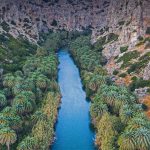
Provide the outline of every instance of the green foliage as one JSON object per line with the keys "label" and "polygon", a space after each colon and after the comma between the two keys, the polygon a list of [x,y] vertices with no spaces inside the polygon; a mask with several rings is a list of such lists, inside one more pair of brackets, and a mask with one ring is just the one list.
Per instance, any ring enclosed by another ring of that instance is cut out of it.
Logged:
{"label": "green foliage", "polygon": [[20,150],[28,150],[29,148],[36,149],[48,149],[49,147],[49,143],[51,144],[53,140],[54,130],[54,124],[56,121],[57,111],[59,103],[60,95],[56,93],[48,92],[45,99],[43,99],[43,104],[40,110],[41,110],[39,113],[39,111],[34,114],[33,118],[35,122],[35,124],[30,135],[24,138],[22,142],[18,145],[17,149]]}
{"label": "green foliage", "polygon": [[125,21],[122,21],[118,22],[119,26],[121,26],[125,24]]}
{"label": "green foliage", "polygon": [[[90,51],[91,47],[88,41],[85,36],[80,36],[80,37],[72,41],[70,47],[71,53],[77,64],[81,70],[81,75],[86,92],[87,96],[91,98],[91,104],[90,113],[92,120],[92,122],[97,130],[97,135],[95,141],[99,149],[110,150],[114,150],[118,149],[123,150],[140,149],[141,146],[144,149],[149,149],[149,130],[144,128],[148,127],[150,123],[143,112],[143,106],[137,103],[137,100],[134,94],[129,91],[128,88],[121,86],[117,86],[111,83],[107,76],[107,72],[100,66],[101,62],[97,62],[100,57],[94,57],[94,53],[98,54],[99,50],[98,49],[105,43],[110,40],[104,38],[100,39],[99,43],[95,43],[94,46],[93,51]],[[124,61],[122,67],[128,66],[128,64],[132,63],[132,60],[137,58],[140,54],[136,51],[126,53],[118,59],[118,62]],[[92,66],[89,67],[89,63],[93,58],[94,64],[94,67]],[[122,47],[123,51],[126,51],[128,47]],[[124,77],[128,74],[124,73],[119,76]],[[118,70],[114,70],[114,74],[118,74]],[[145,86],[146,82],[142,81],[143,82],[141,86]],[[138,79],[133,78],[134,83]]]}
{"label": "green foliage", "polygon": [[125,73],[123,73],[118,76],[123,78],[127,76],[127,74]]}
{"label": "green foliage", "polygon": [[0,34],[0,60],[2,68],[4,68],[4,73],[9,72],[14,72],[18,70],[19,69],[21,69],[27,57],[28,56],[35,53],[36,47],[36,45],[30,43],[26,40],[22,38],[15,39],[15,38],[8,34]]}
{"label": "green foliage", "polygon": [[119,36],[119,35],[112,33],[110,33],[107,38],[108,38],[107,41],[107,43],[114,41],[117,41]]}
{"label": "green foliage", "polygon": [[66,45],[67,44],[67,40],[68,36],[67,38],[68,35],[66,31],[56,31],[58,32],[53,32],[48,35],[45,42],[40,44],[43,46],[41,47],[45,47],[43,48],[51,52],[57,51],[58,49]]}
{"label": "green foliage", "polygon": [[139,36],[138,39],[139,41],[143,41],[145,39],[141,36]]}
{"label": "green foliage", "polygon": [[150,80],[143,80],[141,77],[140,79],[136,78],[137,79],[134,79],[132,83],[129,85],[131,86],[129,86],[131,91],[135,91],[134,90],[139,88],[150,87]]}
{"label": "green foliage", "polygon": [[147,27],[146,32],[146,34],[150,34],[150,27]]}
{"label": "green foliage", "polygon": [[123,46],[125,47],[120,47],[120,52],[122,53],[127,51],[128,50],[128,46]]}
{"label": "green foliage", "polygon": [[128,52],[123,55],[124,56],[119,57],[119,60],[118,58],[117,63],[122,62],[123,60],[123,65],[122,63],[121,68],[124,68],[130,65],[132,60],[135,59],[140,56],[139,51],[138,53],[135,49],[135,51]]}
{"label": "green foliage", "polygon": [[7,105],[7,101],[6,97],[3,92],[0,92],[0,108],[1,108]]}
{"label": "green foliage", "polygon": [[150,129],[149,127],[150,123],[146,117],[143,115],[138,116],[137,116],[133,118],[133,119],[129,121],[128,125],[124,132],[124,134],[123,132],[119,138],[118,143],[120,147],[121,150],[132,149],[149,149],[150,147],[150,133],[149,129]]}
{"label": "green foliage", "polygon": [[94,70],[97,66],[98,67],[102,62],[103,64],[105,60],[104,59],[102,56],[100,56],[101,53],[94,49],[92,49],[92,47],[90,43],[90,36],[81,36],[71,42],[70,43],[71,54],[74,56],[75,60],[76,61],[78,65],[80,65],[82,69]]}
{"label": "green foliage", "polygon": [[3,146],[5,144],[6,145],[8,150],[10,149],[10,145],[16,142],[17,138],[15,131],[7,127],[8,128],[4,128],[0,130],[0,142]]}
{"label": "green foliage", "polygon": [[[21,39],[15,39],[10,36],[8,39],[6,37],[9,35],[2,35],[0,38],[0,42],[7,44],[12,48],[11,51],[15,55],[20,57],[18,60],[19,64],[16,64],[16,69],[12,71],[8,69],[6,70],[12,73],[3,74],[2,81],[3,84],[1,88],[4,89],[0,93],[0,105],[1,109],[5,107],[0,114],[0,129],[10,128],[12,130],[16,131],[18,139],[14,141],[13,148],[14,150],[18,145],[18,149],[28,149],[32,148],[37,149],[37,145],[39,145],[36,141],[37,141],[40,142],[40,146],[39,150],[44,147],[48,148],[50,140],[51,142],[54,134],[54,124],[56,119],[60,96],[59,95],[59,89],[58,85],[56,81],[57,77],[57,69],[58,61],[54,52],[48,52],[45,48],[41,47],[37,49],[36,54],[31,52],[33,47],[31,46],[28,50],[28,46],[31,45],[24,41],[21,41]],[[43,117],[42,114],[40,120],[35,121],[32,120],[34,114],[37,110],[41,111],[42,108]],[[32,130],[36,128],[37,125],[37,131],[32,133],[39,134],[36,139],[29,136]],[[26,54],[22,53],[21,55],[21,49],[17,54],[16,48],[21,45],[23,49],[28,52]],[[50,91],[55,93],[49,95],[46,99],[45,96]],[[46,133],[42,133],[44,128]],[[40,126],[41,130],[37,133]],[[47,134],[48,130],[52,130]],[[41,139],[42,136],[45,139]],[[19,45],[14,45],[17,43]],[[42,135],[40,138],[40,133]],[[44,122],[38,123],[42,121],[41,120]],[[31,54],[35,54],[34,56]],[[22,60],[19,59],[22,58]],[[33,146],[36,145],[36,147]]]}
{"label": "green foliage", "polygon": [[113,75],[116,75],[120,72],[118,70],[114,70],[113,73]]}
{"label": "green foliage", "polygon": [[117,41],[119,36],[113,33],[111,33],[107,35],[99,38],[94,45],[95,49],[99,51],[102,51],[104,45],[111,42],[116,41]]}
{"label": "green foliage", "polygon": [[47,50],[43,48],[41,48],[39,47],[36,52],[36,55],[39,56],[47,56],[48,54]]}
{"label": "green foliage", "polygon": [[35,145],[37,144],[34,138],[32,137],[28,137],[30,136],[27,137],[18,145],[17,150],[28,150],[35,149]]}
{"label": "green foliage", "polygon": [[96,140],[97,145],[101,146],[101,149],[106,150],[116,150],[117,148],[116,141],[118,134],[118,127],[122,127],[121,126],[119,119],[117,117],[109,115],[110,114],[106,113],[102,116],[102,118],[99,123],[98,128],[98,130]]}
{"label": "green foliage", "polygon": [[10,28],[8,24],[4,21],[1,23],[1,25],[4,31],[5,30],[7,32],[9,32]]}
{"label": "green foliage", "polygon": [[129,69],[128,68],[128,73],[134,72],[139,73],[142,69],[146,67],[149,62],[150,56],[150,52],[147,52],[147,53],[140,57],[138,61],[138,62],[135,63],[131,65]]}
{"label": "green foliage", "polygon": [[99,38],[94,45],[97,50],[98,50],[101,49],[99,50],[103,49],[103,46],[106,42],[106,36]]}

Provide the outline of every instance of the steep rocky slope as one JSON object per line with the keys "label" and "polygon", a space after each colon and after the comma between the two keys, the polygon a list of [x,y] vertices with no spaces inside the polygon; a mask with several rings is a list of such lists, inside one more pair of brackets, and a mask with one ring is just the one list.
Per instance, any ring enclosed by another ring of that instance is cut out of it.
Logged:
{"label": "steep rocky slope", "polygon": [[[40,32],[46,32],[50,29],[56,30],[57,29],[64,29],[68,31],[75,30],[81,31],[85,29],[91,29],[92,33],[91,42],[103,45],[103,55],[107,58],[107,62],[106,67],[108,71],[111,75],[116,75],[112,78],[119,84],[125,84],[129,85],[137,80],[132,80],[138,77],[138,81],[143,84],[140,86],[130,85],[135,89],[137,88],[136,92],[139,96],[143,96],[147,90],[148,85],[144,83],[143,79],[149,83],[150,77],[150,64],[149,62],[150,54],[150,1],[148,0],[79,0],[34,0],[0,0],[0,22],[1,24],[0,31],[3,32],[3,30],[10,33],[15,37],[21,35],[26,37],[32,41],[36,43],[39,39]],[[141,80],[139,81],[139,77]]]}

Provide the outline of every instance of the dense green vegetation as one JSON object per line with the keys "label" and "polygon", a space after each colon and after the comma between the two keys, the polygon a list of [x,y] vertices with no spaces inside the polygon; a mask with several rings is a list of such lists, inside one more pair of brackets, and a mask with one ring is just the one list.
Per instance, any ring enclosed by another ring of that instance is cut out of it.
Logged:
{"label": "dense green vegetation", "polygon": [[[101,65],[101,61],[102,57],[98,53],[98,44],[94,50],[95,45],[91,45],[90,41],[88,36],[81,36],[71,41],[70,44],[70,51],[75,61],[78,65],[80,67],[80,71],[84,86],[88,97],[90,97],[92,102],[90,112],[92,120],[97,132],[96,141],[95,141],[99,149],[106,150],[139,150],[141,149],[148,150],[150,149],[150,122],[144,113],[144,105],[138,103],[136,96],[132,93],[131,93],[127,87],[120,86],[116,86],[109,78],[106,71]],[[134,51],[130,53],[126,53],[121,57],[117,60],[125,62],[123,63],[130,62],[130,60],[139,56],[137,52]],[[101,47],[100,43],[99,45],[100,49]]]}
{"label": "dense green vegetation", "polygon": [[135,50],[135,51],[128,52],[123,55],[124,56],[119,57],[119,60],[118,58],[117,63],[122,62],[123,62],[121,66],[121,68],[124,68],[129,66],[132,62],[130,62],[134,59],[138,58],[140,55],[140,53]]}
{"label": "dense green vegetation", "polygon": [[1,67],[3,68],[5,73],[12,72],[14,72],[18,70],[21,70],[27,58],[27,56],[29,56],[33,54],[35,54],[37,47],[36,45],[32,44],[28,41],[25,39],[24,39],[21,37],[17,39],[16,39],[9,34],[3,34],[5,33],[1,34],[0,35],[0,63]]}
{"label": "dense green vegetation", "polygon": [[143,70],[142,69],[146,67],[149,62],[150,56],[150,52],[147,52],[147,53],[140,57],[138,61],[139,62],[136,62],[130,66],[129,70],[128,68],[128,73],[134,72],[139,73]]}
{"label": "dense green vegetation", "polygon": [[57,114],[57,110],[60,102],[60,96],[59,87],[57,83],[57,69],[58,61],[55,53],[53,49],[48,51],[45,47],[39,47],[35,50],[37,46],[35,46],[28,42],[20,39],[15,39],[9,35],[1,35],[0,38],[1,43],[0,44],[4,53],[1,53],[1,61],[3,58],[4,62],[6,56],[9,62],[11,60],[14,62],[8,64],[8,66],[4,63],[2,63],[2,68],[4,69],[4,73],[2,77],[2,83],[0,87],[0,149],[4,150],[7,149],[22,150],[30,150],[28,149],[36,150],[38,149],[43,150],[48,149],[49,145],[52,143],[54,134],[54,125],[56,121]]}
{"label": "dense green vegetation", "polygon": [[[97,133],[95,141],[99,149],[106,150],[150,150],[150,122],[144,114],[144,105],[138,103],[136,96],[126,87],[120,86],[116,86],[107,75],[107,71],[101,66],[106,63],[106,59],[102,55],[103,45],[118,40],[118,36],[112,33],[101,38],[93,45],[90,44],[90,37],[87,32],[80,34],[77,32],[73,32],[59,31],[57,32],[51,32],[47,35],[41,35],[41,39],[39,43],[42,47],[38,47],[21,38],[16,39],[8,34],[0,35],[0,56],[1,66],[4,70],[4,73],[2,77],[2,83],[0,87],[0,149],[5,150],[5,149],[24,150],[46,150],[53,140],[54,132],[54,125],[56,121],[57,111],[60,101],[60,94],[57,82],[57,69],[58,61],[55,53],[58,48],[67,46],[69,45],[71,53],[76,63],[79,67],[84,87],[89,98],[90,96],[92,102],[90,110],[90,114]],[[140,57],[138,62],[134,64],[131,63],[132,60],[140,56],[137,51],[127,52],[128,47],[121,47],[120,51],[125,54],[118,58],[117,62],[123,62],[121,67],[123,68],[132,65],[128,70],[129,73],[134,72],[138,72],[142,67],[147,65],[149,58],[149,52]],[[133,82],[130,86],[131,91],[139,87],[149,86],[149,81],[145,82],[143,79],[134,78]],[[127,75],[124,73],[119,75],[121,78]],[[114,74],[120,73],[115,69]],[[6,29],[7,25],[2,24]]]}
{"label": "dense green vegetation", "polygon": [[142,78],[138,78],[136,77],[132,79],[134,81],[129,85],[131,86],[129,86],[131,91],[135,91],[134,90],[139,88],[150,87],[150,80],[143,80]]}
{"label": "dense green vegetation", "polygon": [[95,49],[99,51],[102,51],[104,45],[111,42],[117,41],[119,36],[113,33],[111,33],[98,39],[96,43],[94,45]]}
{"label": "dense green vegetation", "polygon": [[120,47],[120,52],[122,53],[127,51],[128,50],[128,46],[123,46],[125,47]]}

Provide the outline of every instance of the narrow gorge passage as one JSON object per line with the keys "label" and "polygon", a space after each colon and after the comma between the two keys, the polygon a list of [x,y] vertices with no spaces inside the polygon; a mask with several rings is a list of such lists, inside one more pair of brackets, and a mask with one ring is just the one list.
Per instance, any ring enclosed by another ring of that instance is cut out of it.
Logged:
{"label": "narrow gorge passage", "polygon": [[58,80],[61,91],[62,97],[61,102],[62,100],[61,108],[59,111],[58,122],[56,126],[56,139],[52,147],[52,150],[95,150],[94,143],[94,134],[92,130],[90,128],[90,120],[89,111],[90,103],[86,101],[86,95],[82,88],[82,85],[78,69],[67,51],[60,51],[58,55],[60,64],[59,65],[59,69]]}

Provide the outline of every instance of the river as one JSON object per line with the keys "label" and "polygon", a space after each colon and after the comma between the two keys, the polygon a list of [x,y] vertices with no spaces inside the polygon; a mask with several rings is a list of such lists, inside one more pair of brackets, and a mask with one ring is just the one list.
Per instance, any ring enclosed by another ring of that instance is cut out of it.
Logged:
{"label": "river", "polygon": [[60,61],[59,67],[58,80],[62,96],[61,102],[62,100],[62,102],[60,110],[59,109],[58,121],[56,125],[56,139],[54,143],[51,148],[53,150],[95,150],[94,142],[94,138],[95,134],[94,133],[90,127],[90,115],[89,117],[90,102],[87,101],[85,92],[82,87],[82,84],[79,72],[79,70],[75,64],[67,51],[62,51],[62,50],[58,52],[59,63]]}

